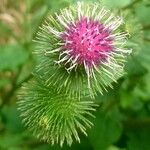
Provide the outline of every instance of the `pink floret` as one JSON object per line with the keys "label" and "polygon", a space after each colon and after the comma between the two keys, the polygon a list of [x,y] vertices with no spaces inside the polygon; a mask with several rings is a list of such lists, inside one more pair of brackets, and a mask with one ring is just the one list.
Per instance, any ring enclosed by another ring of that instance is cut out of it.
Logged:
{"label": "pink floret", "polygon": [[92,19],[83,18],[82,16],[82,19],[78,21],[74,24],[71,24],[67,30],[62,34],[62,40],[64,41],[65,45],[64,44],[63,49],[64,51],[68,50],[69,54],[69,56],[73,58],[73,59],[77,59],[76,63],[80,64],[87,63],[85,64],[89,67],[91,67],[93,63],[96,65],[102,64],[100,63],[103,61],[105,61],[108,55],[113,49],[112,42],[113,44],[113,39],[108,36],[110,36],[110,32],[104,25],[97,21],[93,21]]}

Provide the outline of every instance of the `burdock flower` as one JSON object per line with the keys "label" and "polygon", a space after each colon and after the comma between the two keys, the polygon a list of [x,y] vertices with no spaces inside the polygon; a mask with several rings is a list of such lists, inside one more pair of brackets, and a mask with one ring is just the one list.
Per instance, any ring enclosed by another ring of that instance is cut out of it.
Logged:
{"label": "burdock flower", "polygon": [[68,93],[75,95],[80,95],[80,91],[86,92],[88,88],[92,97],[97,91],[102,93],[102,90],[107,86],[111,86],[111,82],[117,80],[123,73],[123,64],[125,60],[126,54],[132,51],[125,48],[126,37],[127,33],[119,31],[120,24],[123,24],[123,19],[120,17],[116,17],[108,10],[98,4],[87,4],[80,2],[76,6],[64,9],[59,14],[55,14],[55,17],[50,16],[43,25],[37,37],[37,41],[40,49],[37,50],[37,53],[40,54],[41,62],[37,68],[37,72],[41,74],[41,78],[45,79],[45,84],[50,86],[55,83],[59,91],[63,90]]}
{"label": "burdock flower", "polygon": [[93,117],[92,112],[95,111],[95,106],[96,106],[89,98],[85,97],[81,97],[81,98],[80,102],[77,98],[73,97],[73,98],[68,97],[68,95],[61,92],[58,94],[55,88],[51,87],[49,88],[45,86],[40,82],[35,81],[37,80],[33,80],[24,85],[18,93],[18,97],[20,101],[18,103],[19,108],[18,108],[21,113],[21,116],[26,127],[30,130],[32,134],[41,140],[45,141],[53,145],[54,144],[60,144],[61,147],[64,143],[64,142],[70,145],[72,144],[73,140],[80,142],[79,133],[83,133],[83,134],[87,135],[86,130],[86,128],[90,128],[93,125],[91,121],[89,121],[88,117]]}
{"label": "burdock flower", "polygon": [[71,7],[61,10],[59,14],[55,14],[54,17],[50,16],[42,26],[37,34],[37,38],[38,48],[36,52],[39,57],[39,63],[34,72],[36,79],[25,84],[20,91],[18,95],[20,101],[18,103],[24,123],[32,132],[35,135],[39,138],[52,144],[58,143],[62,146],[64,142],[67,142],[70,146],[74,138],[75,139],[80,142],[78,130],[86,134],[86,128],[92,125],[88,118],[93,115],[90,113],[96,109],[94,109],[95,105],[92,100],[89,100],[89,96],[94,97],[97,92],[102,92],[107,86],[111,86],[112,82],[117,80],[123,73],[123,67],[125,60],[127,54],[132,51],[125,48],[126,35],[128,34],[119,30],[119,26],[123,23],[122,17],[116,17],[111,13],[99,4],[87,4],[79,2],[76,6]]}

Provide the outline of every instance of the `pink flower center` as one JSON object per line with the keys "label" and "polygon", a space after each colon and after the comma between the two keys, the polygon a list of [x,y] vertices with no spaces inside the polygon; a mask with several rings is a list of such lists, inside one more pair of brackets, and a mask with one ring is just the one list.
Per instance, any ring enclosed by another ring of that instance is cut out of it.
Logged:
{"label": "pink flower center", "polygon": [[102,61],[105,61],[110,51],[111,52],[113,49],[112,42],[113,42],[111,38],[109,37],[110,35],[110,31],[107,29],[105,29],[104,25],[98,22],[99,21],[94,21],[90,19],[84,18],[81,19],[74,24],[71,24],[67,30],[62,34],[62,39],[65,43],[65,45],[63,47],[64,51],[68,52],[69,57],[72,57],[72,60],[76,60],[76,63],[81,64],[85,63],[88,67],[91,67],[94,62],[95,65],[99,65]]}

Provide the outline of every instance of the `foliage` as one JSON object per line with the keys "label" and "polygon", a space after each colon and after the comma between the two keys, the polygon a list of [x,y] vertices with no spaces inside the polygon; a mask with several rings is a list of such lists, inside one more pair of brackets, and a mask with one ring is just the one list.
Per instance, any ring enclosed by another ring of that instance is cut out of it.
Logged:
{"label": "foliage", "polygon": [[[126,74],[113,85],[114,89],[106,89],[109,91],[102,94],[104,95],[98,94],[95,99],[96,103],[100,106],[95,114],[96,118],[88,118],[95,125],[87,131],[89,136],[85,137],[82,133],[78,132],[81,138],[81,144],[73,143],[71,147],[64,145],[63,150],[71,149],[76,150],[84,149],[89,150],[149,150],[150,128],[150,77],[150,53],[149,49],[150,33],[149,7],[150,5],[148,0],[129,0],[125,1],[121,0],[115,0],[112,6],[112,1],[108,0],[101,1],[108,7],[115,10],[116,12],[125,16],[127,24],[124,28],[130,33],[131,37],[128,44],[133,47],[133,53],[127,61],[125,66]],[[34,48],[34,44],[31,40],[35,38],[35,34],[39,31],[38,27],[49,12],[52,13],[76,1],[62,0],[58,1],[52,0],[28,0],[24,1],[20,0],[16,2],[12,0],[2,0],[2,4],[0,7],[0,35],[1,33],[0,42],[1,46],[0,47],[0,150],[59,150],[60,148],[58,145],[52,146],[34,138],[22,125],[16,105],[17,100],[16,96],[22,84],[32,78],[31,72],[37,60],[33,57],[32,52]],[[93,1],[97,0],[88,0]]]}

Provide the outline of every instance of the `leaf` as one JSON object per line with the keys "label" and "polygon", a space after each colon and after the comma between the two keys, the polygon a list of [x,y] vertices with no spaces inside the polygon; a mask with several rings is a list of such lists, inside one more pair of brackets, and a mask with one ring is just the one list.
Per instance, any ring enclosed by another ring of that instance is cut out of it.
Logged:
{"label": "leaf", "polygon": [[148,130],[143,131],[145,130],[139,130],[141,131],[132,132],[128,134],[128,137],[129,139],[127,143],[127,149],[130,150],[150,150],[150,146],[149,142],[150,136],[150,131]]}
{"label": "leaf", "polygon": [[121,149],[113,145],[111,146],[106,150],[121,150]]}
{"label": "leaf", "polygon": [[131,0],[113,0],[113,3],[112,0],[102,0],[102,3],[107,6],[111,8],[121,8],[126,6],[130,4],[131,2]]}
{"label": "leaf", "polygon": [[16,105],[14,106],[6,106],[2,109],[2,113],[4,117],[5,123],[4,121],[5,127],[7,130],[8,131],[12,133],[18,133],[22,132],[24,128],[23,127],[21,121],[21,119],[19,117],[19,112],[17,110]]}
{"label": "leaf", "polygon": [[150,53],[150,48],[149,50],[150,44],[148,43],[144,43],[146,44],[143,44],[138,56],[138,58],[142,65],[149,71],[150,71],[150,64],[149,66],[150,62],[150,57],[149,59]]}
{"label": "leaf", "polygon": [[[125,109],[126,108],[131,108],[133,110],[138,110],[142,109],[143,105],[142,101],[141,101],[140,97],[144,95],[141,95],[141,93],[143,94],[141,89],[139,89],[138,87],[132,90],[135,90],[131,92],[122,90],[120,92],[120,103],[121,107]],[[138,92],[137,90],[138,89]]]}
{"label": "leaf", "polygon": [[0,46],[0,71],[7,70],[13,70],[17,68],[26,62],[28,58],[28,54],[23,47],[17,44],[13,45],[8,45]]}
{"label": "leaf", "polygon": [[136,15],[140,21],[141,22],[145,24],[149,24],[149,15],[150,9],[148,5],[144,5],[140,3],[139,3],[136,8],[136,12],[135,10]]}
{"label": "leaf", "polygon": [[55,12],[59,10],[61,9],[59,8],[63,8],[67,6],[71,3],[69,0],[63,0],[59,1],[47,1],[47,5],[49,5],[51,9],[51,12]]}
{"label": "leaf", "polygon": [[142,64],[142,63],[137,57],[133,56],[132,56],[130,57],[129,57],[126,63],[125,67],[125,71],[127,74],[125,75],[129,77],[133,76],[131,77],[135,76],[134,77],[136,76],[139,77],[145,75],[147,73],[147,69],[145,69],[145,68]]}
{"label": "leaf", "polygon": [[23,143],[23,139],[21,134],[10,134],[6,133],[6,134],[2,136],[0,134],[0,149],[3,150],[10,150],[13,149],[11,150],[18,148],[19,148],[18,145]]}
{"label": "leaf", "polygon": [[106,112],[97,112],[95,121],[94,122],[94,126],[89,132],[89,139],[94,149],[95,150],[105,150],[111,145],[118,140],[121,134],[122,130],[122,128],[118,119],[118,116],[114,114],[113,113],[108,115]]}

